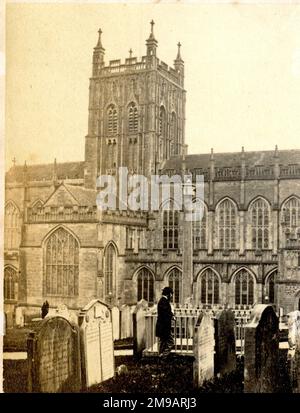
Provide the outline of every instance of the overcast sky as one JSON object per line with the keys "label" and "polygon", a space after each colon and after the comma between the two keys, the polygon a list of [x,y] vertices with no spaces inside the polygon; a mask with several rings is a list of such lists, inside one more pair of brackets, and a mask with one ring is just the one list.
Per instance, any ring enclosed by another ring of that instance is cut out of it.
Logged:
{"label": "overcast sky", "polygon": [[145,41],[150,31],[150,19],[155,21],[154,31],[158,44],[158,57],[169,65],[173,63],[176,56],[178,40],[182,43],[182,56],[185,62],[185,87],[187,91],[186,120],[186,142],[189,146],[189,153],[208,153],[213,146],[215,152],[226,151],[254,150],[273,149],[276,144],[282,149],[300,148],[300,5],[210,5],[156,4],[152,5],[122,4],[63,4],[41,5],[11,4],[7,6],[6,24],[7,66],[6,99],[6,168],[12,165],[12,158],[17,158],[17,164],[52,162],[56,156],[58,162],[84,159],[84,139],[87,132],[89,79],[92,68],[92,53],[97,41],[99,27],[103,30],[102,40],[106,51],[105,60],[124,59],[129,55],[128,51],[132,47],[134,56],[140,57],[145,54]]}

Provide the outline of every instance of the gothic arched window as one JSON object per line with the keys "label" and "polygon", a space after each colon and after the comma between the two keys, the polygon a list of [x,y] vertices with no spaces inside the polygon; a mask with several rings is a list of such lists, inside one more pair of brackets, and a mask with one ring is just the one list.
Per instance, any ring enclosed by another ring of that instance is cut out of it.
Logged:
{"label": "gothic arched window", "polygon": [[104,270],[105,284],[105,295],[110,296],[114,296],[115,294],[116,282],[116,252],[115,248],[113,244],[109,244],[106,249],[105,252],[105,266]]}
{"label": "gothic arched window", "polygon": [[163,249],[178,249],[178,244],[179,222],[179,211],[174,209],[174,202],[171,201],[166,208],[162,210],[163,218]]}
{"label": "gothic arched window", "polygon": [[174,293],[173,296],[173,303],[175,304],[179,304],[181,303],[182,295],[182,275],[181,271],[177,268],[174,268],[169,272],[168,277],[168,285],[172,288]]}
{"label": "gothic arched window", "polygon": [[15,288],[17,281],[17,271],[13,268],[9,266],[8,266],[4,268],[4,300],[17,300],[16,292],[16,288]]}
{"label": "gothic arched window", "polygon": [[269,235],[270,213],[269,206],[267,202],[263,199],[258,199],[254,201],[250,207],[251,231],[252,249],[260,250],[269,248]]}
{"label": "gothic arched window", "polygon": [[137,133],[138,131],[138,110],[135,104],[136,103],[131,103],[128,108],[128,129],[129,133]]}
{"label": "gothic arched window", "polygon": [[63,228],[58,228],[48,238],[45,245],[45,295],[68,296],[74,296],[78,295],[79,261],[79,243],[73,235]]}
{"label": "gothic arched window", "polygon": [[202,219],[197,219],[193,221],[193,248],[194,250],[207,249],[207,214],[205,204],[201,203],[203,210],[203,214],[201,218],[200,213],[198,217]]}
{"label": "gothic arched window", "polygon": [[5,226],[4,230],[5,240],[5,248],[10,249],[18,249],[20,244],[21,238],[21,226],[20,213],[18,209],[13,202],[8,202],[5,208]]}
{"label": "gothic arched window", "polygon": [[300,199],[296,197],[292,196],[294,197],[289,198],[284,204],[282,208],[282,220],[285,224],[285,228],[290,232],[291,232],[295,229],[300,226]]}
{"label": "gothic arched window", "polygon": [[267,277],[266,282],[265,289],[266,287],[265,294],[268,298],[269,303],[275,303],[275,284],[277,276],[277,270],[273,272]]}
{"label": "gothic arched window", "polygon": [[223,250],[236,249],[237,233],[237,212],[236,207],[232,201],[228,199],[224,199],[217,207],[218,227],[218,232],[219,248]]}
{"label": "gothic arched window", "polygon": [[137,276],[137,287],[138,285],[137,300],[139,301],[142,299],[146,300],[149,304],[154,302],[154,277],[150,270],[146,268],[142,268],[139,272]]}
{"label": "gothic arched window", "polygon": [[235,304],[240,305],[240,304],[247,305],[252,305],[254,302],[254,279],[252,275],[247,271],[243,269],[236,274],[235,279]]}
{"label": "gothic arched window", "polygon": [[200,299],[202,304],[207,304],[211,305],[215,304],[219,304],[220,296],[220,283],[218,275],[210,268],[207,268],[202,274],[200,280]]}
{"label": "gothic arched window", "polygon": [[108,135],[114,135],[118,133],[118,113],[116,108],[114,105],[110,105],[108,108],[107,113],[107,129]]}

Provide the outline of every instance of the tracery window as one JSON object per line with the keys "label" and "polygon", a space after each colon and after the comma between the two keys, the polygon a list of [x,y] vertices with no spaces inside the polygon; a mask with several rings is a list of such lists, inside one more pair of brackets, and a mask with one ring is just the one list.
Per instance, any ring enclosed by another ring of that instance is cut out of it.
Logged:
{"label": "tracery window", "polygon": [[182,293],[182,275],[181,271],[177,268],[174,268],[169,272],[168,277],[168,285],[172,288],[174,293],[173,296],[173,304],[179,304],[181,303]]}
{"label": "tracery window", "polygon": [[235,279],[235,304],[240,305],[240,304],[245,305],[252,305],[254,302],[254,281],[253,277],[249,272],[244,269],[242,269],[236,274]]}
{"label": "tracery window", "polygon": [[118,133],[118,113],[116,108],[114,105],[110,105],[107,111],[107,129],[108,135],[114,135]]}
{"label": "tracery window", "polygon": [[200,281],[200,288],[201,294],[200,298],[202,304],[207,304],[211,305],[215,304],[219,304],[220,297],[220,283],[218,275],[210,268],[207,268],[202,274],[199,281],[198,282]]}
{"label": "tracery window", "polygon": [[4,232],[5,244],[5,248],[10,249],[15,249],[19,248],[20,243],[21,239],[21,226],[20,213],[18,209],[13,202],[8,202],[5,208],[5,227]]}
{"label": "tracery window", "polygon": [[49,237],[45,245],[45,292],[47,295],[66,296],[74,296],[78,295],[79,261],[79,244],[75,237],[69,232],[63,228],[57,228]]}
{"label": "tracery window", "polygon": [[137,133],[138,131],[138,110],[134,102],[129,105],[128,112],[128,127],[129,133]]}
{"label": "tracery window", "polygon": [[137,300],[139,301],[142,299],[146,300],[149,304],[154,302],[154,277],[150,270],[146,268],[142,268],[139,272],[137,276],[137,280],[138,290]]}
{"label": "tracery window", "polygon": [[17,299],[15,286],[17,281],[17,271],[13,268],[9,266],[8,266],[4,268],[4,299],[7,300],[15,300]]}
{"label": "tracery window", "polygon": [[269,249],[269,235],[270,213],[269,206],[267,202],[263,199],[259,199],[252,203],[250,208],[251,226],[252,244],[252,248],[258,250],[265,249]]}
{"label": "tracery window", "polygon": [[269,303],[275,303],[275,284],[277,276],[277,271],[272,272],[267,278],[266,283],[266,296],[268,297]]}
{"label": "tracery window", "polygon": [[163,215],[163,249],[178,249],[178,244],[179,222],[179,211],[174,209],[174,204],[171,200],[170,204],[169,209],[163,209],[162,213]]}
{"label": "tracery window", "polygon": [[198,217],[202,219],[197,219],[193,221],[193,248],[194,250],[207,249],[207,213],[204,204],[202,204],[203,209],[203,213],[202,218],[200,216]]}
{"label": "tracery window", "polygon": [[290,197],[284,204],[282,208],[282,218],[286,228],[289,232],[291,232],[295,229],[300,226],[300,199],[296,197]]}
{"label": "tracery window", "polygon": [[219,248],[223,250],[235,249],[237,242],[237,211],[236,207],[232,201],[228,199],[224,199],[217,207],[218,227],[218,232]]}

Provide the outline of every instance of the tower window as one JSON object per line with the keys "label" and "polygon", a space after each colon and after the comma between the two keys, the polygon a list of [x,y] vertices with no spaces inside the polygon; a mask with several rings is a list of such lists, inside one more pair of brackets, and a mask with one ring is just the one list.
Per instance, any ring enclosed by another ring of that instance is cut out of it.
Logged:
{"label": "tower window", "polygon": [[128,109],[128,127],[129,133],[137,133],[138,131],[138,110],[135,104],[133,103],[131,103]]}
{"label": "tower window", "polygon": [[170,202],[169,209],[162,210],[163,216],[163,249],[178,249],[178,244],[179,222],[179,211],[174,209],[174,202]]}
{"label": "tower window", "polygon": [[113,245],[114,244],[109,244],[105,252],[105,269],[104,273],[105,279],[105,294],[108,295],[114,295],[115,293],[116,277],[116,251]]}
{"label": "tower window", "polygon": [[7,300],[16,300],[17,298],[16,296],[15,285],[17,281],[17,273],[15,269],[11,267],[5,267],[4,272],[4,299]]}
{"label": "tower window", "polygon": [[168,282],[169,286],[173,289],[174,294],[173,295],[173,304],[180,304],[182,295],[182,275],[181,271],[177,268],[173,268],[170,272],[168,278]]}
{"label": "tower window", "polygon": [[201,301],[202,304],[212,305],[215,304],[219,304],[219,291],[220,287],[219,278],[215,272],[210,268],[209,268],[204,271],[204,272],[201,277],[200,281]]}
{"label": "tower window", "polygon": [[118,133],[118,113],[116,107],[113,105],[112,105],[108,108],[107,115],[107,131],[109,135],[114,135]]}

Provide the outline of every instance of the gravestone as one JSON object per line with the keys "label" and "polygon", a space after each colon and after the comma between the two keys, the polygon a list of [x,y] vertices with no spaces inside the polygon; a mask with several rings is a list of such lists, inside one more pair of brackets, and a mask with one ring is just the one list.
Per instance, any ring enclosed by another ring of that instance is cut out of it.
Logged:
{"label": "gravestone", "polygon": [[113,337],[111,312],[108,306],[103,303],[99,300],[93,300],[81,310],[79,317],[80,334],[81,338],[82,372],[83,385],[86,388],[104,381],[114,376],[115,367],[114,366],[114,356]]}
{"label": "gravestone", "polygon": [[15,322],[16,326],[20,327],[24,327],[24,319],[23,308],[21,307],[16,307],[15,312]]}
{"label": "gravestone", "polygon": [[113,337],[114,340],[119,340],[120,338],[120,311],[118,307],[114,306],[111,310],[112,316],[113,335]]}
{"label": "gravestone", "polygon": [[213,378],[214,374],[214,348],[215,344],[214,335],[214,323],[209,314],[202,313],[199,317],[196,324],[195,328],[193,344],[194,361],[193,364],[193,379],[194,387],[201,387],[204,381]]}
{"label": "gravestone", "polygon": [[78,320],[78,317],[71,311],[68,308],[65,304],[60,304],[56,309],[56,313],[54,314],[64,317],[72,323],[77,324]]}
{"label": "gravestone", "polygon": [[121,324],[121,339],[127,338],[132,336],[131,333],[131,322],[132,324],[131,315],[131,308],[129,305],[125,304],[121,306],[121,310],[120,315],[121,321],[120,326]]}
{"label": "gravestone", "polygon": [[145,315],[148,308],[148,304],[146,300],[143,299],[138,302],[132,315],[133,319],[133,352],[136,357],[141,357],[142,353],[146,346],[146,342],[145,319]]}
{"label": "gravestone", "polygon": [[278,381],[279,347],[279,320],[272,305],[257,304],[253,309],[249,323],[245,327],[245,344],[244,367],[244,392],[249,393],[272,393],[277,391]]}
{"label": "gravestone", "polygon": [[215,335],[215,374],[219,374],[221,375],[232,372],[236,369],[236,349],[235,326],[235,316],[232,310],[228,309],[224,309],[216,314],[214,319]]}
{"label": "gravestone", "polygon": [[30,334],[27,342],[28,364],[29,368],[28,383],[28,392],[79,392],[81,388],[80,348],[79,330],[77,326],[72,324],[62,316],[55,316],[43,319],[36,327],[36,330]]}
{"label": "gravestone", "polygon": [[289,313],[288,324],[288,336],[289,348],[288,352],[289,370],[290,380],[292,389],[296,393],[300,393],[300,311],[294,311]]}

